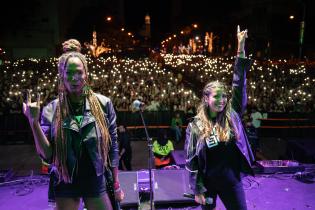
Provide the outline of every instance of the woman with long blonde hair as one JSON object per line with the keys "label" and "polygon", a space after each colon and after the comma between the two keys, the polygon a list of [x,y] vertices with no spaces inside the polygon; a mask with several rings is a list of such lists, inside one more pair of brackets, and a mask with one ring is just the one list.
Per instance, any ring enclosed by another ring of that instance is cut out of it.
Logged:
{"label": "woman with long blonde hair", "polygon": [[[58,66],[58,97],[43,108],[41,116],[41,122],[39,122],[40,110],[40,99],[39,94],[36,102],[32,102],[30,91],[28,91],[27,100],[23,105],[23,112],[28,119],[34,138],[37,151],[41,157],[52,165],[50,189],[56,202],[56,206],[58,210],[78,210],[81,198],[83,199],[85,206],[88,210],[98,210],[113,209],[109,196],[107,185],[109,178],[113,178],[113,193],[116,200],[121,201],[125,195],[120,188],[118,177],[118,151],[116,125],[116,115],[111,100],[105,96],[93,92],[91,88],[88,73],[87,61],[84,55],[80,53],[81,47],[80,42],[74,39],[70,39],[63,43],[63,47],[64,53],[59,57]],[[108,171],[113,173],[111,177],[105,176]]]}
{"label": "woman with long blonde hair", "polygon": [[246,106],[247,101],[246,88],[246,73],[249,69],[251,65],[251,60],[245,58],[245,40],[247,36],[247,30],[241,31],[238,26],[237,34],[238,42],[237,56],[234,68],[232,90],[232,96],[230,100],[228,98],[226,85],[218,81],[212,81],[205,85],[202,95],[202,100],[198,109],[197,114],[189,124],[186,131],[186,140],[185,145],[186,155],[186,168],[190,174],[190,186],[195,195],[195,201],[202,205],[202,209],[215,209],[217,196],[219,196],[227,209],[232,210],[247,210],[245,196],[241,180],[243,174],[253,174],[251,167],[254,158],[241,121],[242,114]]}

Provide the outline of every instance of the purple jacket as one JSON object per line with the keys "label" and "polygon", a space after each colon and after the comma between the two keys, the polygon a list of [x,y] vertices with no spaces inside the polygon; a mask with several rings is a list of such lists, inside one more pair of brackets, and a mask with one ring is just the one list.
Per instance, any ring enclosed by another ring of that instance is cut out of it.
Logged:
{"label": "purple jacket", "polygon": [[[234,68],[232,88],[232,98],[229,102],[232,107],[231,118],[233,122],[237,127],[239,131],[239,140],[236,141],[236,144],[241,153],[244,158],[244,161],[241,161],[241,169],[242,174],[253,174],[251,167],[251,165],[254,161],[254,156],[247,138],[245,130],[242,123],[241,117],[245,109],[247,104],[246,83],[246,72],[250,69],[251,63],[252,63],[250,59],[236,58]],[[198,127],[201,126],[200,121],[196,116],[193,121],[189,123],[186,131],[185,152],[186,150],[186,168],[190,173],[190,187],[195,194],[199,194],[203,193],[207,191],[203,183],[203,168],[199,165],[198,160],[199,156],[198,155],[201,149],[204,145],[199,142],[204,142],[199,140],[199,131]]]}

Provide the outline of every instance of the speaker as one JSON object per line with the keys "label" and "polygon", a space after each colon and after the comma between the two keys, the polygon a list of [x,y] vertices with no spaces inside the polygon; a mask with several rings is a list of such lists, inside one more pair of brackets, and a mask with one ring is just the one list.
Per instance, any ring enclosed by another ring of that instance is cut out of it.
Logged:
{"label": "speaker", "polygon": [[140,205],[138,188],[137,179],[137,171],[130,171],[126,172],[120,171],[118,177],[119,175],[119,179],[122,190],[123,189],[125,196],[125,197],[121,203],[120,202],[121,208],[138,208],[139,204]]}
{"label": "speaker", "polygon": [[175,164],[181,168],[185,168],[186,161],[185,158],[186,154],[184,150],[174,150],[172,153],[172,157],[174,161]]}
{"label": "speaker", "polygon": [[303,163],[315,163],[315,139],[313,138],[288,138],[287,141],[287,148],[286,153],[289,158],[292,159],[296,160]]}
{"label": "speaker", "polygon": [[173,170],[154,170],[154,176],[155,180],[154,187],[154,202],[155,206],[160,206],[174,204],[192,205],[196,204],[194,200],[183,196],[184,193],[188,193],[192,194],[193,193],[189,188],[189,174],[187,170],[183,169],[175,169]]}

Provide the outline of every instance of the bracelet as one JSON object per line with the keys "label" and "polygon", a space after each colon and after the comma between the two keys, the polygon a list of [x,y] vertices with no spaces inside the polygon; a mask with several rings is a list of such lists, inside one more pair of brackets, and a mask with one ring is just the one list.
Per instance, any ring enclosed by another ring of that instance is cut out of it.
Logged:
{"label": "bracelet", "polygon": [[119,188],[114,190],[115,193],[122,191],[121,190],[120,186]]}
{"label": "bracelet", "polygon": [[245,57],[245,51],[237,51],[237,55],[235,56],[240,57]]}
{"label": "bracelet", "polygon": [[118,182],[114,182],[113,187],[115,191],[119,189],[120,191],[120,183]]}

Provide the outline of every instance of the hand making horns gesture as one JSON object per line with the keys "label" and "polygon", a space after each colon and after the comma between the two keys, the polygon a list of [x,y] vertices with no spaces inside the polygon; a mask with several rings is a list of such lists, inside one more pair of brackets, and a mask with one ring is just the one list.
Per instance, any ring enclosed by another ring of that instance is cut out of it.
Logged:
{"label": "hand making horns gesture", "polygon": [[237,32],[238,46],[238,52],[240,52],[244,51],[245,43],[245,39],[248,37],[247,32],[248,34],[248,30],[246,29],[242,31],[240,31],[240,27],[238,24],[237,28]]}
{"label": "hand making horns gesture", "polygon": [[31,94],[30,90],[27,90],[27,93],[26,100],[27,101],[23,102],[23,112],[24,114],[28,119],[30,123],[37,122],[38,122],[40,113],[40,95],[38,92],[36,102],[32,102],[31,98]]}

